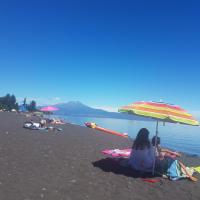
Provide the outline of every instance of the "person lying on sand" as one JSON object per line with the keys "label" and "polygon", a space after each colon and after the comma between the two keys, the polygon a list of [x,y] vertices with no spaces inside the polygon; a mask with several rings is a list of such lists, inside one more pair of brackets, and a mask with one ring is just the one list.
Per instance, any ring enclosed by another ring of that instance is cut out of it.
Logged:
{"label": "person lying on sand", "polygon": [[63,120],[59,119],[53,119],[55,118],[51,119],[51,124],[65,124],[65,122]]}

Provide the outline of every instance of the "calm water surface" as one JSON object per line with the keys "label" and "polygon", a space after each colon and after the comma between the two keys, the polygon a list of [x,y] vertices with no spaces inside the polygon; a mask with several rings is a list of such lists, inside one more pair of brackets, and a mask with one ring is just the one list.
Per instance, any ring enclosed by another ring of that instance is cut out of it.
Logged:
{"label": "calm water surface", "polygon": [[[161,145],[175,150],[178,151],[184,152],[189,154],[198,155],[200,156],[200,127],[189,126],[185,125],[177,124],[165,123],[165,126],[161,121],[159,124],[159,135],[161,138]],[[128,133],[129,137],[135,138],[139,129],[144,127],[149,129],[150,131],[150,137],[155,136],[156,122],[152,121],[139,121],[119,119],[105,118],[98,118],[82,117],[60,116],[58,117],[61,118],[69,122],[79,125],[84,126],[84,122],[94,122],[100,126],[120,132],[124,133]]]}

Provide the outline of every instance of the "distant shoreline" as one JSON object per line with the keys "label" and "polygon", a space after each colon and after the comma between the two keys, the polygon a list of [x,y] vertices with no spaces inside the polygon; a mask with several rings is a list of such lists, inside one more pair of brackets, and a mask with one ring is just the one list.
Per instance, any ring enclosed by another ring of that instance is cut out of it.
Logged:
{"label": "distant shoreline", "polygon": [[80,115],[72,114],[53,114],[56,116],[62,116],[77,117],[86,117],[91,118],[89,117],[94,118],[103,118],[114,119],[129,120],[138,121],[136,120],[141,121],[155,121],[155,120],[148,118],[141,117],[137,116],[131,117],[130,115],[128,116],[123,117],[119,116],[120,117],[114,117],[102,115],[103,116],[97,115],[90,115],[84,114]]}

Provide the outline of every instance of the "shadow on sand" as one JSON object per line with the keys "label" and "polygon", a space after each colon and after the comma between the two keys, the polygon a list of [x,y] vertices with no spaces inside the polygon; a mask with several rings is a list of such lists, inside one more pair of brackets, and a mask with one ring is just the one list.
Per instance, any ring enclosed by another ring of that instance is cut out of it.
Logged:
{"label": "shadow on sand", "polygon": [[139,178],[152,178],[159,177],[158,175],[154,175],[153,177],[152,173],[146,173],[134,170],[128,166],[123,166],[121,163],[125,161],[126,162],[128,161],[126,160],[116,159],[110,158],[107,158],[103,159],[96,161],[92,163],[94,167],[97,167],[106,172],[111,172],[115,174],[118,174],[123,175],[128,177]]}

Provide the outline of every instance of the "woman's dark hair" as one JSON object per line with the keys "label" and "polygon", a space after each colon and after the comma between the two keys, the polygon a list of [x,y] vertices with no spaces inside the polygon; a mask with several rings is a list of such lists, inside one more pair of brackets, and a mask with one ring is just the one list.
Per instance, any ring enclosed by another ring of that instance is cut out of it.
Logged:
{"label": "woman's dark hair", "polygon": [[[159,145],[160,145],[160,137],[157,137],[157,141],[156,141],[156,137],[155,135],[152,139],[152,145],[154,146]],[[156,145],[155,144],[156,142]]]}
{"label": "woman's dark hair", "polygon": [[148,129],[144,128],[142,128],[138,133],[136,138],[133,144],[132,149],[141,150],[145,149],[146,148],[150,148],[149,132]]}

